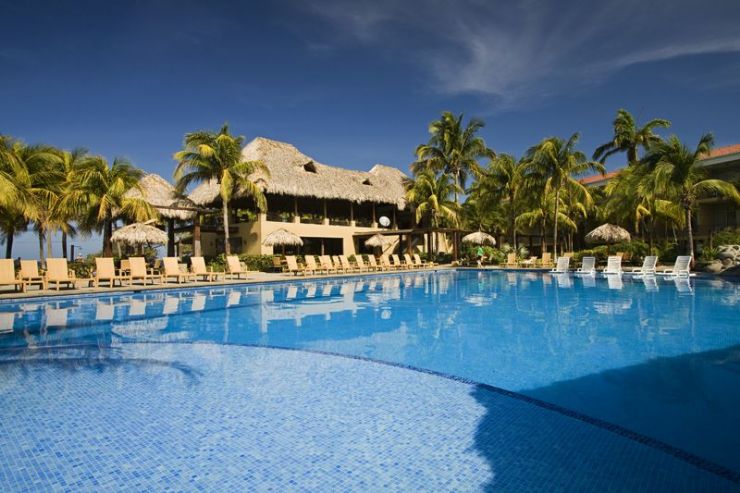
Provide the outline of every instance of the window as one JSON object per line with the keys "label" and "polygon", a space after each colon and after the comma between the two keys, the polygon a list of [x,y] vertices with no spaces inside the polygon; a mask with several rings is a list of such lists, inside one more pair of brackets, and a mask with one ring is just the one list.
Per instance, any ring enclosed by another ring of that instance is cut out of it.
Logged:
{"label": "window", "polygon": [[305,164],[304,165],[303,167],[305,171],[313,173],[317,173],[317,169],[315,163],[312,161],[310,161]]}
{"label": "window", "polygon": [[367,178],[361,183],[364,185],[368,185],[368,186],[372,185],[372,183],[369,178]]}

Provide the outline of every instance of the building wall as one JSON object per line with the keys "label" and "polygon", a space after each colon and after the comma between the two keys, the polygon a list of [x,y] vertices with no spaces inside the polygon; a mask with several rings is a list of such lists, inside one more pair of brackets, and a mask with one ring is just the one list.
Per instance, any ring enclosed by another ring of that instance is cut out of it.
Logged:
{"label": "building wall", "polygon": [[[234,253],[253,255],[270,255],[281,252],[278,246],[274,251],[272,247],[265,246],[261,243],[267,235],[279,229],[285,229],[302,237],[337,239],[342,241],[344,255],[352,255],[357,253],[354,235],[358,233],[373,233],[378,231],[378,227],[362,227],[354,225],[309,224],[297,222],[291,223],[267,220],[265,214],[259,214],[258,220],[251,222],[238,223],[232,226],[238,228],[238,232],[230,236],[241,239],[241,250]],[[201,236],[202,253],[206,256],[215,256],[222,253],[222,247],[218,240],[221,234],[210,232],[203,232]],[[440,252],[449,252],[452,248],[451,243],[445,239],[444,235],[438,233],[437,240]],[[384,248],[384,253],[392,253],[399,244],[397,236],[389,235],[393,242]],[[417,248],[424,250],[425,240],[416,244]]]}

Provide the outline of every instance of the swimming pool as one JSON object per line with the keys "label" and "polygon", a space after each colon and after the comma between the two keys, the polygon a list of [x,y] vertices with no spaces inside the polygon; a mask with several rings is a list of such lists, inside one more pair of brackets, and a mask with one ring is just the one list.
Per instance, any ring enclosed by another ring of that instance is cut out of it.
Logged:
{"label": "swimming pool", "polygon": [[[207,475],[219,485],[269,485],[277,489],[314,489],[463,490],[495,488],[602,489],[735,489],[740,482],[740,391],[740,285],[726,281],[574,277],[525,272],[459,270],[300,281],[270,284],[123,293],[112,296],[83,296],[0,303],[2,398],[0,456],[0,483],[16,487],[29,484],[122,485],[118,480],[148,488],[183,484],[207,488]],[[195,426],[198,442],[180,447],[194,453],[169,457],[169,451]],[[289,430],[282,445],[253,431],[267,425]],[[64,476],[70,460],[78,471],[106,464],[106,475]],[[165,437],[159,449],[148,440],[131,440],[132,432],[151,427],[149,436]],[[93,461],[87,454],[69,459],[75,443],[99,451]],[[135,455],[146,449],[151,459],[166,458],[157,467],[136,462]],[[297,453],[294,444],[304,432],[315,441]],[[195,397],[209,404],[201,409],[179,410]],[[103,455],[102,451],[129,451],[125,458]],[[226,446],[233,461],[217,460]],[[187,471],[194,461],[200,466],[195,478]],[[16,474],[9,463],[25,469],[27,476]],[[40,410],[28,424],[28,408]],[[377,483],[384,470],[390,478]]]}

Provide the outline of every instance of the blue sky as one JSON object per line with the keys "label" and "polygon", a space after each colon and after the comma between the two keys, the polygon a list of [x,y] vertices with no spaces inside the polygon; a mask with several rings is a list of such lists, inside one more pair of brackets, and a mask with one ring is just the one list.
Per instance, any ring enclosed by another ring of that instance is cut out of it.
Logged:
{"label": "blue sky", "polygon": [[[83,146],[108,157],[125,156],[144,169],[170,177],[173,167],[172,154],[180,147],[184,132],[230,123],[233,130],[249,139],[258,135],[290,142],[321,162],[363,170],[380,161],[407,170],[415,146],[427,139],[426,125],[446,109],[485,119],[484,137],[496,151],[518,154],[544,137],[582,132],[582,149],[588,153],[610,136],[610,124],[617,108],[626,107],[640,119],[659,117],[673,121],[673,131],[692,144],[706,130],[714,133],[718,146],[740,142],[740,2],[735,0],[571,1],[384,1],[252,2],[132,1],[18,2],[0,0],[0,95],[0,133],[63,147]],[[32,255],[36,247],[32,238],[20,238],[16,253]]]}

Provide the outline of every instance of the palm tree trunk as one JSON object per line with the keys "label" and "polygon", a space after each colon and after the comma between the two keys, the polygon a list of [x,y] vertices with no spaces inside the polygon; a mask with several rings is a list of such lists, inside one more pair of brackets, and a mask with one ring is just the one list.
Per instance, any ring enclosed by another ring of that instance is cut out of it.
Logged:
{"label": "palm tree trunk", "polygon": [[174,219],[170,218],[167,221],[167,235],[168,239],[167,246],[167,257],[175,257],[175,238],[174,223]]}
{"label": "palm tree trunk", "polygon": [[557,259],[557,252],[558,230],[558,226],[559,204],[559,199],[560,189],[559,186],[556,190],[555,203],[554,221],[553,240],[553,257]]}
{"label": "palm tree trunk", "polygon": [[61,239],[62,251],[62,255],[64,258],[68,258],[68,252],[67,235],[63,230],[62,232]]}
{"label": "palm tree trunk", "polygon": [[632,164],[636,162],[637,162],[638,158],[637,157],[637,151],[636,147],[630,147],[627,154],[628,160],[628,164]]}
{"label": "palm tree trunk", "polygon": [[230,255],[231,253],[229,231],[229,219],[228,214],[229,216],[228,202],[224,199],[222,208],[223,212],[224,234],[224,251],[226,255]]}
{"label": "palm tree trunk", "polygon": [[540,233],[541,241],[541,247],[542,253],[546,253],[546,239],[545,232],[546,230],[544,216],[543,217],[543,221],[542,221],[540,230],[541,234]]}
{"label": "palm tree trunk", "polygon": [[112,220],[106,218],[103,225],[103,257],[112,257],[113,255],[112,244],[111,239],[113,227]]}
{"label": "palm tree trunk", "polygon": [[509,225],[511,229],[512,246],[515,250],[517,247],[516,229],[515,220],[515,212],[513,206],[513,196],[509,195],[509,209],[510,207],[509,216]]}
{"label": "palm tree trunk", "polygon": [[45,261],[44,248],[44,231],[40,228],[38,232],[39,250],[39,258],[42,263]]}
{"label": "palm tree trunk", "polygon": [[691,209],[686,207],[686,215],[687,229],[689,248],[689,252],[692,259],[693,264],[694,254],[693,231],[691,221]]}
{"label": "palm tree trunk", "polygon": [[15,231],[11,230],[6,232],[6,253],[5,258],[8,259],[12,258],[12,251]]}
{"label": "palm tree trunk", "polygon": [[46,235],[46,248],[47,252],[46,252],[48,257],[52,257],[53,256],[52,249],[52,232],[48,232],[50,233]]}
{"label": "palm tree trunk", "polygon": [[197,212],[193,220],[193,255],[197,257],[201,255],[201,215]]}

